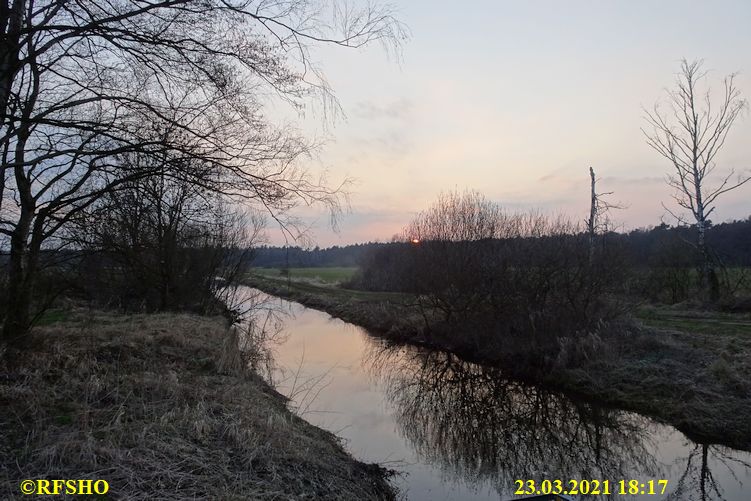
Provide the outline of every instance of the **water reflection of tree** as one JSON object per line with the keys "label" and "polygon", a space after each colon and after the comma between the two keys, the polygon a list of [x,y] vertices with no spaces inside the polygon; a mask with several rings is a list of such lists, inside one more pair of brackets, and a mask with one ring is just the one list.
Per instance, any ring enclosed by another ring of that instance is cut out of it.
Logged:
{"label": "water reflection of tree", "polygon": [[751,467],[751,462],[743,459],[735,452],[722,446],[703,444],[694,444],[693,448],[685,459],[685,468],[682,475],[677,481],[667,499],[671,501],[717,501],[726,499],[723,494],[723,490],[717,478],[713,472],[713,468],[726,468],[731,476],[741,483],[735,472],[739,467],[748,471]]}
{"label": "water reflection of tree", "polygon": [[388,398],[395,408],[395,418],[402,434],[423,460],[440,466],[448,477],[472,486],[488,480],[502,494],[515,489],[515,479],[610,479],[658,477],[656,461],[649,452],[648,421],[634,414],[605,409],[571,400],[561,395],[505,380],[498,371],[463,361],[449,354],[401,348],[375,347],[368,355],[366,364],[374,377],[384,384]]}

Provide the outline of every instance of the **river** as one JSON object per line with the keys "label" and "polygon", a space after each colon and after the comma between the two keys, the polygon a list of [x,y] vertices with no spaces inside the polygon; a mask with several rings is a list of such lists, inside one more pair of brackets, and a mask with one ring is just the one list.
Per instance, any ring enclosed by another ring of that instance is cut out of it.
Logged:
{"label": "river", "polygon": [[[408,500],[514,500],[518,481],[534,480],[538,490],[544,480],[562,479],[564,490],[573,487],[569,480],[585,480],[610,481],[611,496],[570,496],[576,499],[743,501],[751,500],[751,454],[717,445],[695,443],[675,429],[631,412],[603,408],[536,387],[507,381],[498,370],[467,362],[447,353],[410,346],[394,346],[356,326],[303,306],[266,295],[266,306],[282,313],[283,330],[273,347],[273,368],[268,375],[279,392],[292,398],[290,404],[304,419],[341,437],[350,453],[362,461],[380,463],[401,473],[392,482]],[[621,481],[636,481],[638,495],[617,495]],[[653,479],[655,494],[641,494],[642,484],[646,493]],[[661,479],[668,481],[663,495]]]}

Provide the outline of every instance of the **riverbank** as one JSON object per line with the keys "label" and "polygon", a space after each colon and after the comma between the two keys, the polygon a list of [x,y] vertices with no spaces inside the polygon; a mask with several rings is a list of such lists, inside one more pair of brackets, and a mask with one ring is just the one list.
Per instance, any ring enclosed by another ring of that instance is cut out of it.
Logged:
{"label": "riverbank", "polygon": [[12,365],[0,360],[0,435],[0,499],[23,498],[19,488],[23,479],[102,479],[108,481],[110,497],[134,499],[296,499],[394,499],[394,493],[386,480],[389,472],[379,466],[361,463],[352,458],[333,434],[313,426],[290,412],[283,397],[245,367],[244,358],[220,317],[210,318],[179,314],[151,314],[125,315],[80,309],[56,314],[49,325],[33,329],[29,346]]}
{"label": "riverbank", "polygon": [[674,426],[696,441],[720,444],[743,450],[751,450],[751,351],[751,322],[744,318],[718,320],[694,315],[692,319],[653,311],[642,314],[643,319],[629,319],[612,334],[601,333],[595,356],[576,357],[576,362],[555,364],[555,369],[539,374],[530,375],[513,362],[515,355],[479,345],[477,340],[458,336],[436,335],[425,330],[425,321],[408,296],[390,293],[373,293],[251,275],[247,283],[270,294],[286,298],[366,328],[374,333],[398,342],[414,343],[454,352],[465,359],[501,367],[512,377],[540,384],[609,406],[637,412]]}

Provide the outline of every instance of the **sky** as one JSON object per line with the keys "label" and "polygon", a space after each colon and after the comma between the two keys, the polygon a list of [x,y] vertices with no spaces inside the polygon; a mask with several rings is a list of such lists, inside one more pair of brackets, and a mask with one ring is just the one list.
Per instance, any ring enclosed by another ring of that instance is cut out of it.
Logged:
{"label": "sky", "polygon": [[[583,220],[588,213],[589,165],[598,173],[600,191],[613,191],[610,200],[625,206],[611,215],[623,230],[673,222],[661,204],[671,204],[671,190],[664,181],[672,166],[646,144],[641,128],[645,127],[643,107],[652,107],[674,83],[681,59],[704,59],[710,86],[719,91],[723,76],[738,71],[737,83],[746,98],[751,98],[751,1],[629,1],[537,0],[453,2],[418,0],[393,0],[397,16],[411,33],[398,59],[377,45],[361,49],[327,47],[316,50],[313,55],[335,92],[345,114],[331,124],[312,108],[299,120],[308,135],[328,138],[309,168],[314,172],[325,170],[332,184],[348,177],[355,179],[350,198],[351,211],[340,219],[339,232],[331,231],[326,215],[312,207],[298,212],[312,226],[315,242],[322,247],[370,241],[388,241],[420,211],[428,208],[441,191],[475,189],[510,210],[538,209]],[[746,112],[737,122],[717,160],[717,172],[751,170],[751,113]],[[751,215],[751,183],[719,199],[714,222]],[[271,230],[271,243],[281,243],[280,236]]]}

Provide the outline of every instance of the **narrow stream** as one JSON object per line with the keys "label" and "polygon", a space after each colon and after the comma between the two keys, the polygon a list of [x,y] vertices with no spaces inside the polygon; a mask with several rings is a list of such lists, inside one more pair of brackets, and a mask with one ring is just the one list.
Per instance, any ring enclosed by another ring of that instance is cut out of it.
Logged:
{"label": "narrow stream", "polygon": [[[469,363],[449,354],[413,347],[394,347],[358,327],[297,304],[265,296],[285,314],[283,336],[274,349],[273,379],[278,391],[292,398],[291,406],[308,421],[343,438],[347,449],[361,461],[381,463],[402,473],[393,482],[404,498],[411,500],[515,500],[516,480],[535,480],[538,488],[543,480],[562,480],[564,489],[570,488],[568,479],[609,480],[612,496],[570,496],[575,499],[751,501],[751,454],[718,445],[694,443],[677,430],[634,413],[602,408],[573,400],[561,394],[505,380],[496,370]],[[618,495],[619,480],[635,480],[649,490],[648,481],[653,480],[656,494]],[[660,478],[669,481],[663,495]]]}

